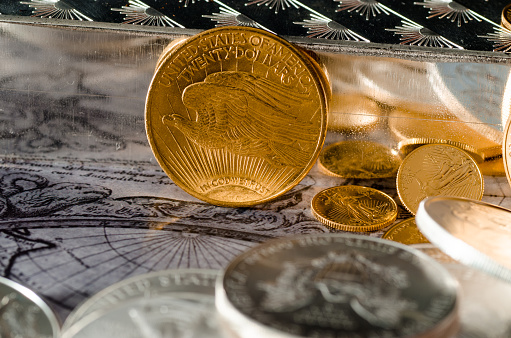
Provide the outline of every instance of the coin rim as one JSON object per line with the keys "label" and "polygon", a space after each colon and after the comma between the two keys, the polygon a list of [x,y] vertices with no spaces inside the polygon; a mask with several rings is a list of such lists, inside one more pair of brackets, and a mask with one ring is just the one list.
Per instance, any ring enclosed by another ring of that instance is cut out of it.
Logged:
{"label": "coin rim", "polygon": [[[423,151],[424,148],[427,147],[441,146],[450,147],[462,152],[472,160],[476,168],[480,178],[481,182],[481,188],[480,193],[478,197],[479,200],[482,199],[484,192],[484,179],[481,171],[477,163],[473,157],[466,151],[455,146],[448,144],[427,144],[419,147],[411,152],[404,158],[398,171],[396,177],[396,189],[399,198],[402,204],[408,211],[414,215],[416,215],[417,209],[414,213],[403,199],[402,194],[400,190],[400,178],[403,168],[412,154],[419,151]],[[428,198],[433,196],[425,196]],[[420,202],[417,208],[418,209]]]}
{"label": "coin rim", "polygon": [[309,172],[316,162],[325,141],[327,128],[328,102],[328,95],[323,84],[324,77],[319,74],[320,68],[313,65],[311,57],[305,57],[303,52],[296,46],[282,38],[265,30],[251,27],[230,26],[226,27],[217,27],[200,33],[187,39],[185,43],[178,44],[173,50],[175,54],[187,46],[189,42],[198,41],[203,37],[224,31],[229,32],[235,31],[250,32],[271,38],[280,43],[294,53],[303,63],[309,72],[318,92],[320,118],[321,118],[315,151],[311,155],[310,162],[297,172],[296,178],[286,184],[286,185],[270,195],[260,199],[249,201],[227,201],[212,199],[194,190],[182,183],[179,179],[164,163],[155,144],[152,140],[153,136],[151,119],[149,119],[151,109],[153,88],[156,87],[159,76],[164,68],[170,57],[166,57],[154,74],[147,93],[144,114],[147,139],[153,154],[161,168],[173,182],[190,195],[208,203],[219,206],[232,207],[245,207],[252,206],[264,203],[274,199],[286,193],[298,184]]}
{"label": "coin rim", "polygon": [[[311,202],[311,211],[313,215],[317,220],[326,225],[334,229],[352,232],[363,232],[374,231],[379,230],[391,224],[396,220],[398,212],[397,204],[393,198],[387,194],[379,190],[372,188],[363,186],[349,185],[343,186],[337,186],[325,189],[316,194],[313,198]],[[321,194],[331,190],[336,190],[338,189],[345,190],[349,189],[354,190],[356,189],[373,191],[389,201],[394,211],[392,216],[386,221],[382,223],[368,225],[362,226],[357,226],[339,223],[334,221],[330,219],[326,216],[321,214],[315,207],[315,203]]]}

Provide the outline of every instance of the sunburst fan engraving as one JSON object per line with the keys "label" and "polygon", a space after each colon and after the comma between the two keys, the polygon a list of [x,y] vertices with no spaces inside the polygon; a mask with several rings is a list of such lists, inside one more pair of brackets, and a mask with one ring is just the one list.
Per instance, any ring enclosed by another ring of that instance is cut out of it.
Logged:
{"label": "sunburst fan engraving", "polygon": [[354,11],[358,13],[362,16],[365,16],[367,20],[380,14],[384,14],[389,15],[387,8],[375,0],[333,0],[339,3],[338,8],[335,12],[346,11],[350,12]]}
{"label": "sunburst fan engraving", "polygon": [[229,26],[243,26],[250,27],[263,28],[257,22],[242,14],[230,8],[221,7],[219,13],[214,13],[211,15],[202,15],[202,17],[210,19],[217,22],[216,27]]}
{"label": "sunburst fan engraving", "polygon": [[185,28],[181,25],[167,16],[147,5],[141,1],[137,0],[130,0],[128,6],[122,6],[122,8],[112,8],[113,11],[117,11],[125,15],[124,22],[126,24],[133,24],[155,26],[161,26],[178,27]]}
{"label": "sunburst fan engraving", "polygon": [[421,5],[425,8],[429,8],[429,14],[428,18],[438,17],[440,19],[446,18],[452,22],[457,22],[457,26],[460,27],[462,23],[466,23],[472,20],[481,21],[477,15],[477,14],[472,11],[464,6],[454,1],[448,0],[426,0],[423,2],[414,2],[415,5]]}
{"label": "sunburst fan engraving", "polygon": [[[196,0],[179,0],[180,3],[184,2],[184,7],[187,7],[191,2],[191,4],[195,4]],[[205,0],[208,1],[210,0]]]}
{"label": "sunburst fan engraving", "polygon": [[493,51],[498,51],[507,53],[511,53],[511,31],[505,28],[501,27],[495,27],[495,33],[488,33],[487,35],[479,36],[477,37],[485,38],[493,43]]}
{"label": "sunburst fan engraving", "polygon": [[394,34],[400,35],[401,44],[415,45],[420,46],[432,47],[455,48],[462,49],[464,48],[452,42],[427,28],[420,25],[409,22],[403,22],[403,26],[398,26],[394,29],[385,29],[388,31],[394,32]]}
{"label": "sunburst fan engraving", "polygon": [[66,19],[68,20],[93,21],[93,20],[80,12],[70,5],[63,1],[53,0],[34,0],[30,1],[22,1],[19,3],[27,5],[34,9],[32,12],[33,16],[45,18]]}
{"label": "sunburst fan engraving", "polygon": [[303,25],[301,26],[308,29],[308,33],[307,37],[312,38],[322,38],[334,40],[341,40],[362,41],[369,42],[369,40],[340,24],[335,21],[324,18],[314,14],[311,14],[311,20],[305,20],[302,22],[293,22],[296,24]]}
{"label": "sunburst fan engraving", "polygon": [[294,1],[296,0],[254,0],[245,4],[245,6],[249,6],[255,4],[259,6],[260,5],[264,5],[271,9],[275,8],[275,14],[276,12],[277,14],[280,9],[284,10],[291,7],[299,8],[299,5]]}

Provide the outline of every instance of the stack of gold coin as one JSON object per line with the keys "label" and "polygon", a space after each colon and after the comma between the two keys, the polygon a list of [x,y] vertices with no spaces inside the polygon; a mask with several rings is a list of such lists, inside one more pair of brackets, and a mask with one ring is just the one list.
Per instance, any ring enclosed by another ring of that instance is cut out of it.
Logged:
{"label": "stack of gold coin", "polygon": [[173,181],[191,195],[213,204],[232,207],[249,206],[265,202],[282,195],[302,180],[317,160],[325,138],[328,101],[330,96],[328,79],[316,61],[302,50],[281,38],[263,30],[247,27],[224,27],[205,31],[187,39],[177,41],[166,48],[159,60],[146,100],[146,129],[150,145],[159,164]]}
{"label": "stack of gold coin", "polygon": [[506,6],[505,6],[502,12],[501,17],[501,25],[505,28],[509,30],[511,30],[511,4],[510,4]]}
{"label": "stack of gold coin", "polygon": [[401,163],[401,159],[398,154],[387,147],[381,144],[375,142],[367,141],[350,140],[332,144],[324,148],[319,157],[319,168],[328,175],[345,178],[371,179],[395,177],[398,169]]}
{"label": "stack of gold coin", "polygon": [[332,228],[346,231],[357,232],[363,232],[379,230],[393,223],[397,216],[397,206],[395,202],[391,197],[384,193],[375,189],[361,186],[339,186],[326,189],[315,195],[311,203],[312,213],[319,221]]}
{"label": "stack of gold coin", "polygon": [[421,147],[411,152],[403,161],[398,171],[397,176],[396,186],[399,197],[406,209],[415,214],[421,201],[427,197],[436,196],[444,196],[463,197],[480,200],[483,194],[484,184],[482,175],[474,159],[466,152],[452,145],[440,144],[430,144]]}

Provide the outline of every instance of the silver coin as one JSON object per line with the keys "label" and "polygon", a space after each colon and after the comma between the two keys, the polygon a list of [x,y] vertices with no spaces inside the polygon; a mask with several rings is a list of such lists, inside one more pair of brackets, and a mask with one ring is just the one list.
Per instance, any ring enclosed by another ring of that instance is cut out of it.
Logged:
{"label": "silver coin", "polygon": [[396,337],[421,335],[446,336],[456,330],[457,283],[440,264],[418,251],[401,244],[366,236],[339,234],[318,234],[268,241],[242,254],[228,266],[222,279],[219,279],[216,290],[216,304],[220,315],[240,337]]}
{"label": "silver coin", "polygon": [[5,338],[48,338],[59,337],[60,333],[59,322],[50,307],[37,295],[29,289],[17,283],[6,278],[0,277],[0,337]]}
{"label": "silver coin", "polygon": [[[214,289],[216,280],[219,276],[220,272],[216,270],[188,269],[176,269],[155,272],[136,276],[117,283],[103,290],[92,296],[70,313],[63,326],[63,332],[70,336],[77,333],[81,330],[93,330],[101,326],[104,321],[100,317],[96,318],[93,314],[109,314],[112,319],[125,317],[129,318],[130,306],[143,315],[145,307],[154,313],[158,304],[168,307],[168,305],[181,302],[191,308],[193,303],[197,303],[197,312],[204,305],[210,311],[214,312]],[[158,325],[158,320],[166,314],[161,314],[153,324]],[[75,325],[87,317],[85,324]],[[213,302],[213,307],[208,307],[208,302]],[[169,318],[173,314],[169,312]]]}
{"label": "silver coin", "polygon": [[461,198],[449,197],[433,197],[423,200],[420,204],[416,216],[416,222],[420,230],[430,241],[445,253],[464,264],[477,268],[504,280],[511,281],[511,211],[502,207],[479,201]]}

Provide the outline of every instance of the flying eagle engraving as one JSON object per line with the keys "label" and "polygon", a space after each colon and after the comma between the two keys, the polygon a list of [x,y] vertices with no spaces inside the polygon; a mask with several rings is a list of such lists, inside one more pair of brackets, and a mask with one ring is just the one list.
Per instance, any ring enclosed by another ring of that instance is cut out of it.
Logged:
{"label": "flying eagle engraving", "polygon": [[164,125],[177,128],[192,142],[202,147],[210,149],[224,149],[235,154],[263,158],[273,165],[282,166],[301,167],[310,161],[311,152],[315,149],[319,131],[319,125],[311,120],[309,113],[305,119],[301,113],[304,105],[310,104],[310,95],[293,92],[288,88],[259,76],[243,72],[227,71],[208,75],[203,82],[195,83],[186,87],[182,95],[183,104],[191,111],[196,111],[196,120],[191,120],[178,114],[165,115],[162,119]]}

